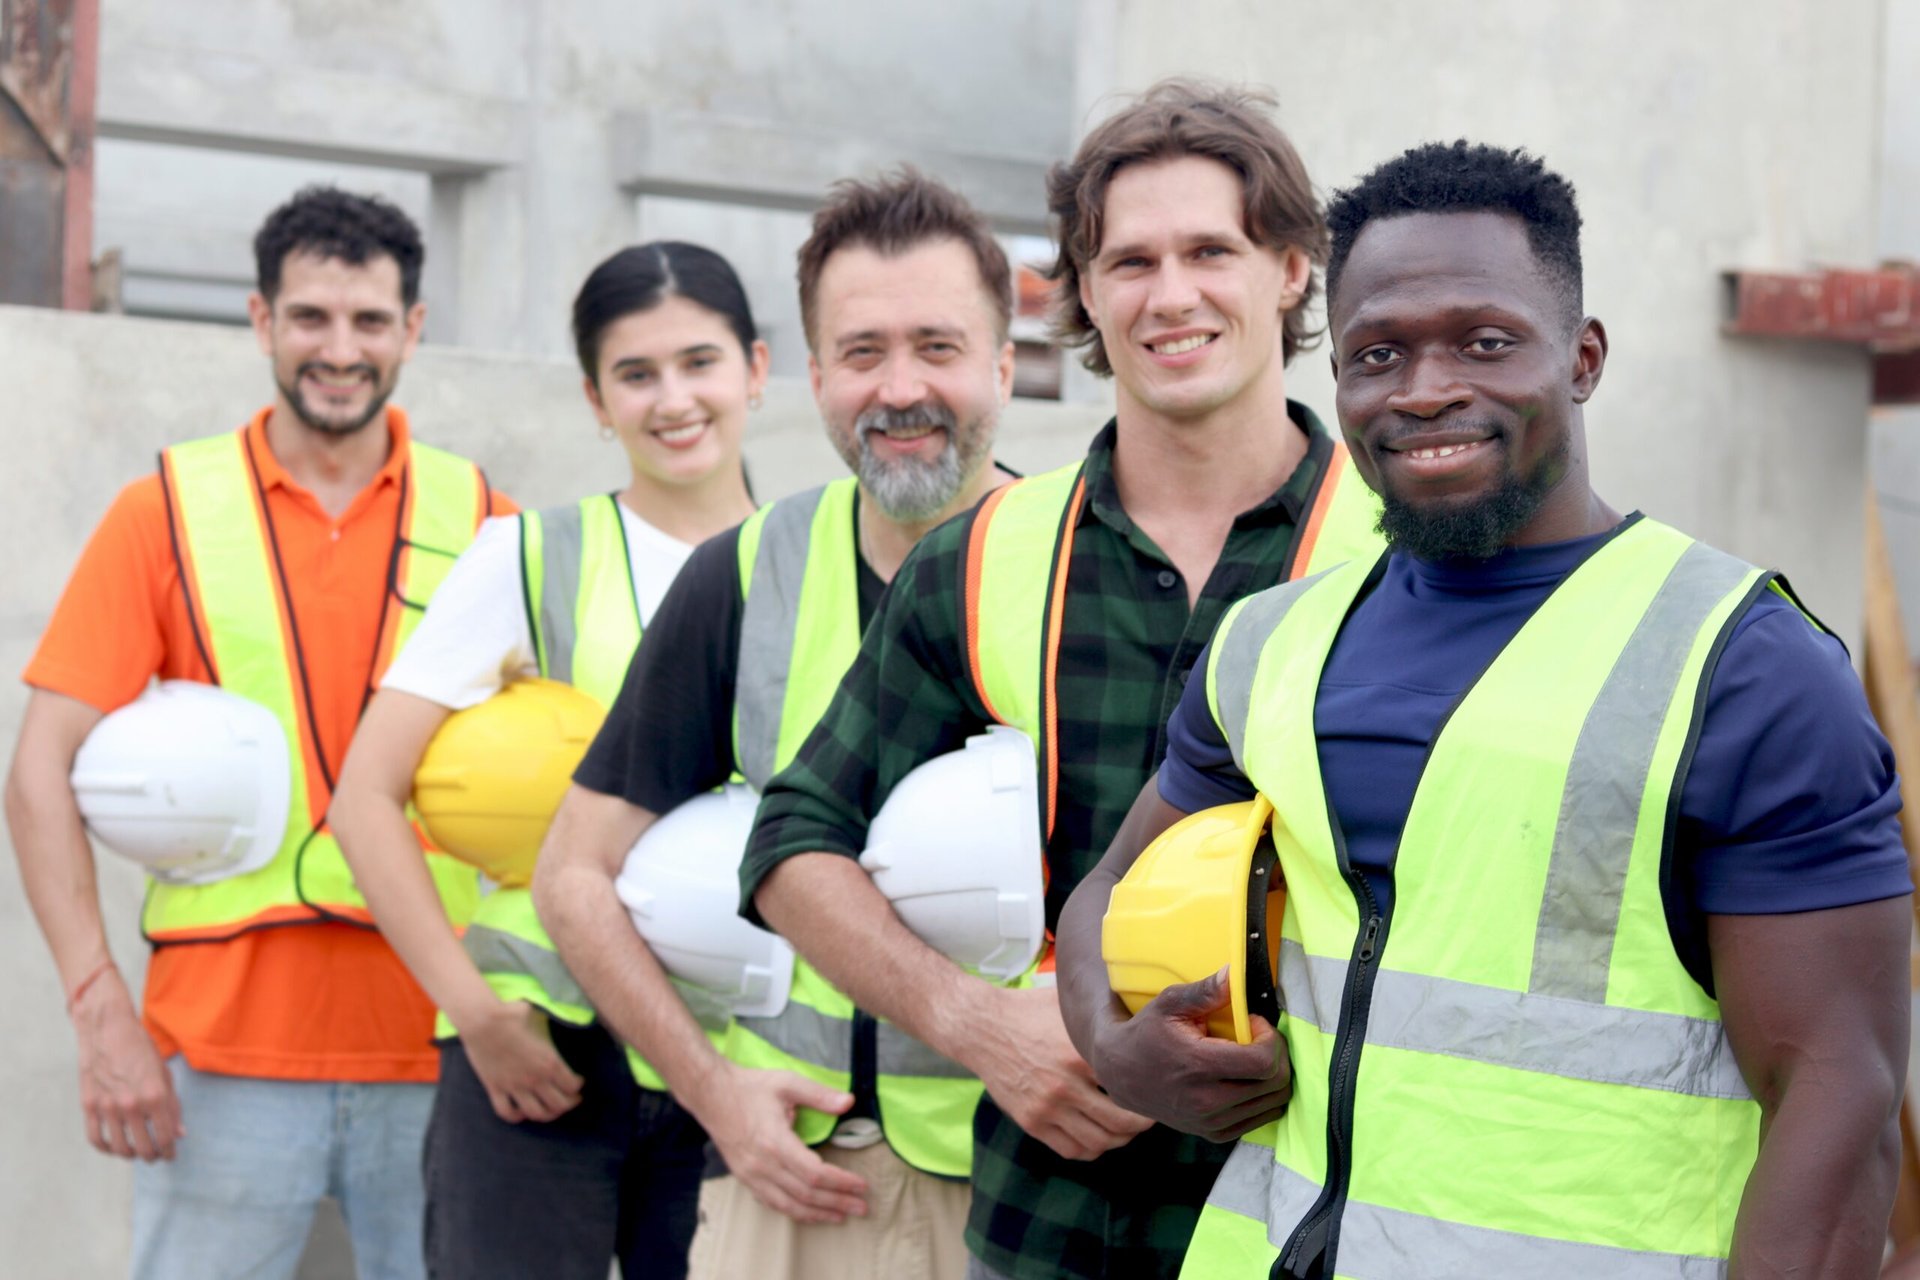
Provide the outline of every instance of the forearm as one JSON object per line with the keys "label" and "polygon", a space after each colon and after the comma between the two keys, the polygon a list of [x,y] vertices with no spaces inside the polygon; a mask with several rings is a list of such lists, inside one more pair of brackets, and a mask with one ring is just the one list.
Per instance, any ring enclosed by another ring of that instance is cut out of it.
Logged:
{"label": "forearm", "polygon": [[24,740],[7,779],[5,804],[7,820],[28,901],[52,955],[65,991],[69,991],[111,958],[101,911],[94,858],[67,776],[71,760],[50,759],[29,751]]}
{"label": "forearm", "polygon": [[1056,930],[1056,968],[1062,1017],[1074,1046],[1090,1062],[1094,1061],[1094,1041],[1100,1026],[1126,1018],[1126,1010],[1109,985],[1102,944],[1103,921],[1113,891],[1151,841],[1184,816],[1160,797],[1156,776],[1147,780],[1099,864],[1076,887],[1063,907]]}
{"label": "forearm", "polygon": [[1091,1063],[1096,1033],[1102,1021],[1124,1015],[1124,1010],[1108,983],[1101,943],[1102,923],[1113,889],[1124,873],[1110,869],[1103,861],[1077,886],[1063,907],[1056,931],[1056,979],[1063,1022],[1076,1049]]}
{"label": "forearm", "polygon": [[940,1053],[970,1067],[985,1028],[994,1024],[982,1011],[997,989],[968,973],[909,931],[857,861],[835,853],[810,853],[786,859],[771,870],[753,894],[761,916],[831,982],[865,1011],[885,1018]]}
{"label": "forearm", "polygon": [[1898,1115],[1901,1082],[1886,1070],[1861,1071],[1857,1063],[1837,1063],[1802,1070],[1765,1123],[1758,1159],[1748,1180],[1736,1223],[1730,1273],[1734,1280],[1773,1280],[1778,1277],[1860,1280],[1878,1275],[1898,1173],[1900,1146]]}
{"label": "forearm", "polygon": [[[533,887],[536,908],[563,961],[587,995],[599,1017],[658,1071],[676,1097],[699,1115],[704,1085],[714,1080],[720,1058],[662,967],[638,932],[615,890],[614,873],[625,846],[596,834],[594,824],[579,822],[564,803],[542,852]],[[596,796],[595,805],[620,802]]]}
{"label": "forearm", "polygon": [[375,788],[342,783],[329,812],[329,822],[380,930],[422,987],[459,1030],[497,999],[463,948],[445,912],[414,830],[399,799]]}

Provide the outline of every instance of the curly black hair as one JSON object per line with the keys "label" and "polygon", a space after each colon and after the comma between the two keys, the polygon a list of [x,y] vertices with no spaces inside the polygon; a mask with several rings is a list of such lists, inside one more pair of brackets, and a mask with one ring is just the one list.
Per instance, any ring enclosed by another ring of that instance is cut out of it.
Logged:
{"label": "curly black hair", "polygon": [[418,297],[420,276],[425,254],[418,226],[400,208],[376,196],[351,194],[329,185],[306,186],[267,216],[254,240],[258,292],[271,303],[280,287],[283,264],[291,253],[307,253],[359,266],[382,254],[393,259],[400,270],[402,302],[410,308]]}
{"label": "curly black hair", "polygon": [[1362,229],[1372,220],[1409,214],[1488,211],[1509,214],[1522,221],[1529,243],[1548,280],[1562,296],[1569,313],[1569,326],[1577,325],[1583,311],[1580,218],[1572,184],[1522,149],[1506,150],[1459,140],[1418,146],[1375,168],[1351,188],[1336,192],[1327,209],[1332,247],[1326,274],[1329,301],[1336,295],[1343,267]]}

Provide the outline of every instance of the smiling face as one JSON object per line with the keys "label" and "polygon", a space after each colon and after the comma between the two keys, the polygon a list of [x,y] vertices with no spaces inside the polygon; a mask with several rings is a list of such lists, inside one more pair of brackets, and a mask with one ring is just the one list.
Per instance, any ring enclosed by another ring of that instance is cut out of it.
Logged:
{"label": "smiling face", "polygon": [[1605,330],[1592,318],[1571,323],[1566,299],[1543,272],[1520,219],[1493,211],[1407,214],[1369,222],[1353,243],[1330,311],[1338,415],[1357,467],[1386,505],[1383,526],[1394,543],[1425,559],[1489,556],[1502,546],[1552,541],[1586,532],[1578,517],[1591,501],[1580,409],[1598,383],[1606,353]]}
{"label": "smiling face", "polygon": [[309,429],[331,436],[352,435],[377,417],[396,386],[400,368],[417,347],[424,318],[424,304],[404,305],[399,265],[389,256],[375,255],[362,264],[296,251],[283,260],[278,291],[271,303],[257,293],[249,299],[249,313],[262,351],[269,356],[283,407]]}
{"label": "smiling face", "polygon": [[955,499],[990,456],[998,412],[1012,392],[1013,348],[996,330],[996,314],[972,252],[957,239],[942,238],[886,256],[862,244],[836,250],[824,263],[819,278],[810,373],[817,404],[836,448],[880,511],[903,524],[931,519]]}
{"label": "smiling face", "polygon": [[1192,421],[1261,393],[1284,399],[1282,316],[1299,302],[1310,278],[1311,262],[1299,248],[1274,249],[1254,243],[1244,228],[1244,185],[1235,170],[1210,158],[1187,157],[1128,165],[1116,174],[1105,192],[1101,244],[1081,274],[1081,302],[1098,330],[1122,400],[1169,421]]}
{"label": "smiling face", "polygon": [[598,337],[597,376],[586,384],[587,397],[602,425],[612,430],[629,455],[635,473],[672,485],[702,481],[724,467],[737,467],[750,399],[764,388],[768,359],[765,343],[755,342],[751,353],[743,351],[738,337],[723,316],[682,296],[669,295],[647,310],[629,313],[607,325]]}

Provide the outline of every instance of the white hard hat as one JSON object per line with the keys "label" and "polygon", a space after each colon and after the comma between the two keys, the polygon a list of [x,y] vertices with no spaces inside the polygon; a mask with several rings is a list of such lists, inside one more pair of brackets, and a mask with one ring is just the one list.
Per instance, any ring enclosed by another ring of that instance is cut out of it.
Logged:
{"label": "white hard hat", "polygon": [[984,734],[968,739],[963,749],[927,760],[900,781],[869,826],[868,847],[859,860],[908,928],[929,945],[969,970],[989,979],[1010,979],[1023,973],[1039,954],[1045,940],[1044,877],[1035,748],[1024,731],[995,724]]}
{"label": "white hard hat", "polygon": [[271,862],[283,842],[288,819],[293,761],[281,724],[268,709],[221,687],[172,679],[147,689],[133,702],[107,715],[95,726],[76,753],[70,780],[80,812],[94,836],[106,847],[139,864],[155,878],[171,884],[204,884],[259,869]]}
{"label": "white hard hat", "polygon": [[748,786],[730,783],[719,791],[691,798],[657,820],[633,846],[616,881],[616,893],[628,908],[636,928],[671,977],[721,997],[737,1016],[769,1017],[778,1014],[787,1004],[794,967],[794,951],[784,939],[739,917],[739,872],[759,798]]}

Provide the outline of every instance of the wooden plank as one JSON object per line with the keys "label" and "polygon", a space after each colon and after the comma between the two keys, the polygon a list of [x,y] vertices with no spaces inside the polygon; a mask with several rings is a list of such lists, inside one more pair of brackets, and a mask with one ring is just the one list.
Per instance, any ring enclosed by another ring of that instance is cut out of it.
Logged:
{"label": "wooden plank", "polygon": [[[1866,493],[1863,661],[1869,706],[1893,749],[1896,767],[1903,779],[1920,782],[1920,693],[1905,636],[1898,595],[1877,498],[1870,484]],[[1899,1181],[1889,1227],[1896,1256],[1884,1274],[1885,1280],[1920,1280],[1920,1140],[1910,1102],[1903,1101],[1900,1114],[1902,1149]],[[1902,809],[1902,837],[1916,882],[1920,882],[1920,813],[1908,814]],[[1915,897],[1916,920],[1920,920],[1920,894]]]}

